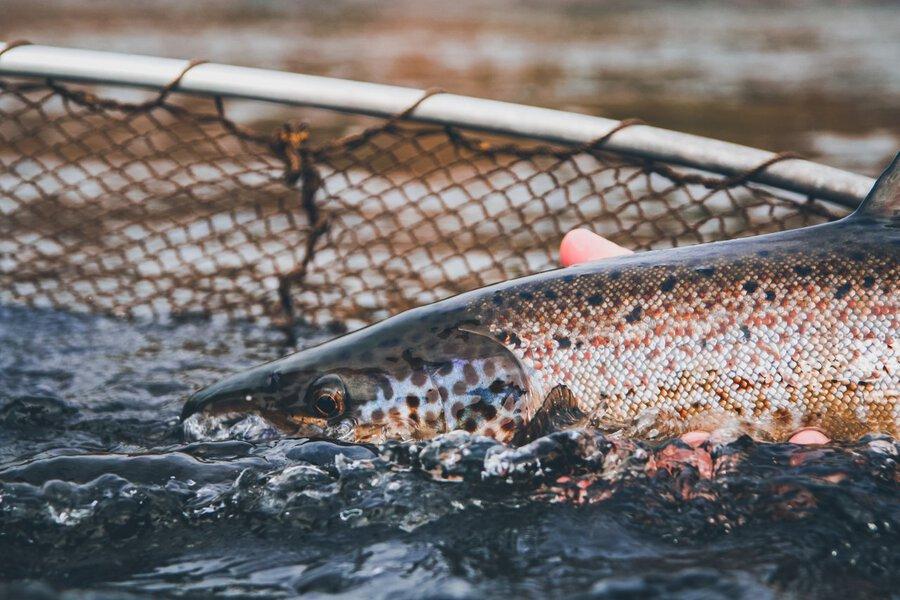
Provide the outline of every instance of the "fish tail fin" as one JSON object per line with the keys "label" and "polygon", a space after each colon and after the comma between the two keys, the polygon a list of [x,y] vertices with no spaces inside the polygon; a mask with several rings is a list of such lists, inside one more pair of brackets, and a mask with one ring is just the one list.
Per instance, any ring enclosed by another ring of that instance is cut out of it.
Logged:
{"label": "fish tail fin", "polygon": [[890,164],[882,173],[869,193],[858,208],[851,216],[851,218],[867,217],[882,220],[895,221],[900,220],[900,153],[898,153]]}

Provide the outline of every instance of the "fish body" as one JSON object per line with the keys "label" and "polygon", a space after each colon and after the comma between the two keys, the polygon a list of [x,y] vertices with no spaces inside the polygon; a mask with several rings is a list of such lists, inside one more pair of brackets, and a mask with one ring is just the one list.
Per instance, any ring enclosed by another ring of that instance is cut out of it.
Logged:
{"label": "fish body", "polygon": [[833,438],[851,439],[874,431],[896,436],[900,427],[898,335],[900,260],[900,174],[896,158],[858,212],[841,221],[787,232],[620,257],[508,281],[397,315],[373,326],[239,374],[196,394],[184,408],[188,420],[256,413],[284,431],[374,441],[390,438],[421,438],[457,428],[509,442],[522,441],[558,414],[569,414],[602,428],[620,428],[638,436],[675,435],[691,429],[709,429],[733,424],[764,439],[784,439],[799,426],[818,426]]}

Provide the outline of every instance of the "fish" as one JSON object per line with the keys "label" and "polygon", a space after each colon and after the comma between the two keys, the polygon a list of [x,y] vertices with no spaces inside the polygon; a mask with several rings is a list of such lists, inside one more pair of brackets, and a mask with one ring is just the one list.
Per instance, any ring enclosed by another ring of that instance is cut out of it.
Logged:
{"label": "fish", "polygon": [[210,423],[232,423],[251,416],[284,435],[313,436],[360,442],[425,439],[458,429],[518,445],[550,430],[584,425],[646,438],[678,435],[689,430],[731,428],[764,440],[785,440],[800,427],[817,427],[833,439],[855,439],[873,432],[897,437],[900,412],[898,405],[898,258],[900,247],[900,153],[852,215],[830,223],[764,235],[621,256],[509,280],[406,311],[359,330],[228,377],[192,395],[184,405],[182,417],[186,430]]}

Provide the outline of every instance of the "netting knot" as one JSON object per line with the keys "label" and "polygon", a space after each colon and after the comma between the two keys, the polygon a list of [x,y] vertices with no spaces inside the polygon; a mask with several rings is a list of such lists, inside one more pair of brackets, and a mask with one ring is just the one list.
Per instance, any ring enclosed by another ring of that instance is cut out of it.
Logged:
{"label": "netting knot", "polygon": [[305,147],[305,143],[309,138],[309,132],[307,123],[284,123],[275,133],[271,144],[273,152],[284,161],[285,165],[284,179],[287,184],[292,186],[304,175],[303,171],[308,168],[310,162],[308,152]]}
{"label": "netting knot", "polygon": [[270,144],[272,151],[285,162],[283,178],[288,187],[300,183],[301,203],[308,220],[310,229],[306,242],[303,259],[297,268],[279,277],[278,293],[284,314],[284,324],[290,340],[294,334],[292,328],[295,321],[295,315],[291,291],[292,285],[303,282],[310,263],[315,255],[317,242],[328,229],[328,220],[323,217],[315,200],[317,194],[324,181],[316,167],[314,153],[307,143],[310,137],[309,126],[305,123],[290,122],[282,125],[274,134]]}

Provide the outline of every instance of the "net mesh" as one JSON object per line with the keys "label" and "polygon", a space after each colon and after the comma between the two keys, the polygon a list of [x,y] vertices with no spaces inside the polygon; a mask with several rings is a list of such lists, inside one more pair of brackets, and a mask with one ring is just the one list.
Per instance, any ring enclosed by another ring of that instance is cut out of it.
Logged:
{"label": "net mesh", "polygon": [[307,125],[290,123],[265,136],[238,126],[224,116],[221,101],[171,99],[166,95],[138,106],[108,101],[71,86],[4,81],[0,87],[0,302],[151,318],[197,315],[359,324],[484,285],[557,266],[557,247],[564,232],[584,226],[635,250],[705,242],[808,225],[841,216],[823,202],[748,183],[744,177],[721,179],[608,152],[599,144],[575,149],[476,136],[457,128],[418,127],[393,119],[350,136],[312,143]]}

